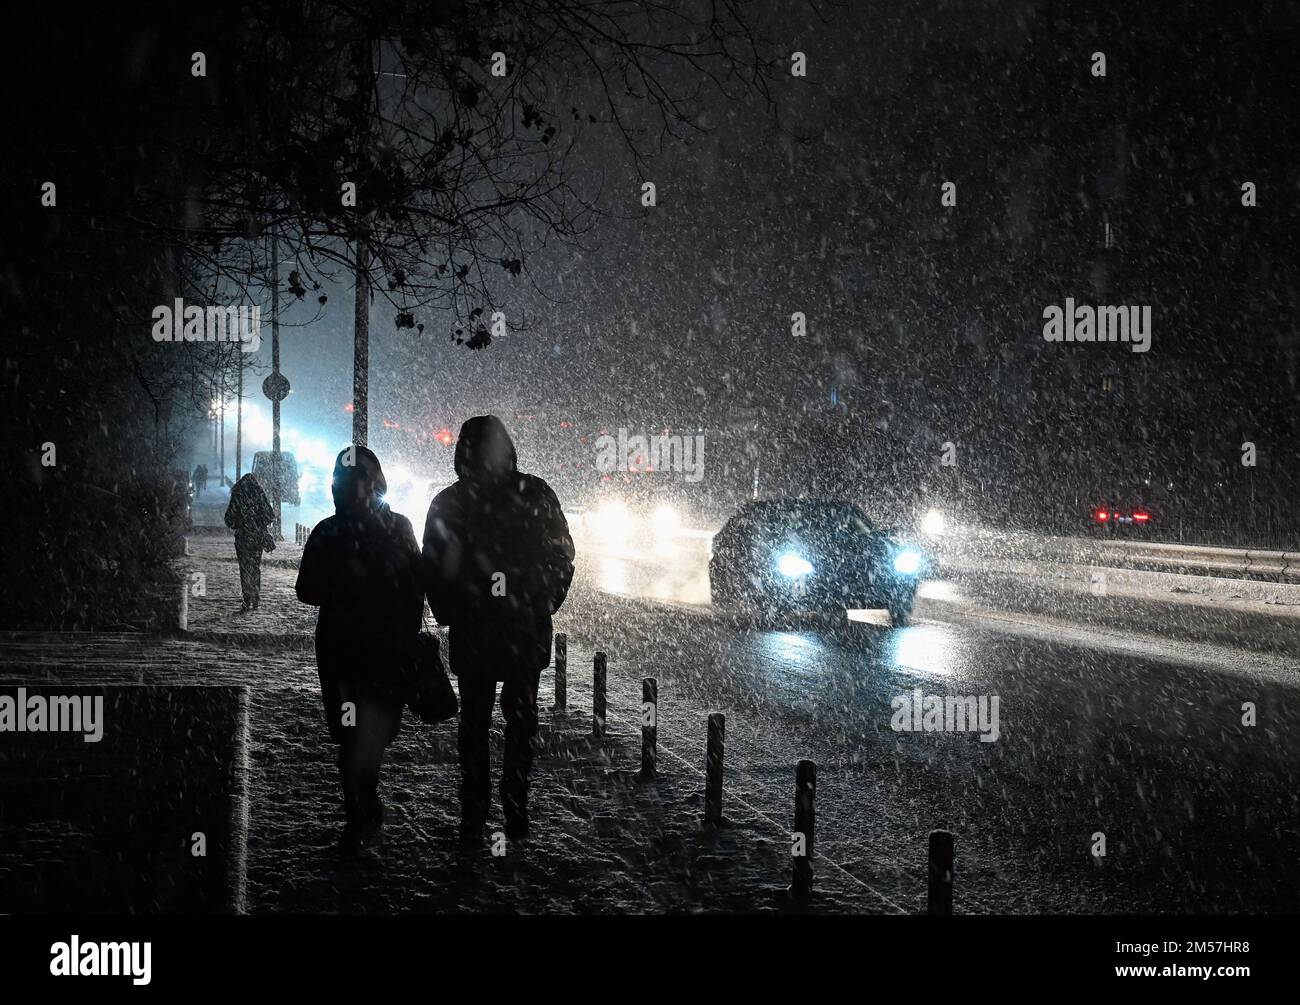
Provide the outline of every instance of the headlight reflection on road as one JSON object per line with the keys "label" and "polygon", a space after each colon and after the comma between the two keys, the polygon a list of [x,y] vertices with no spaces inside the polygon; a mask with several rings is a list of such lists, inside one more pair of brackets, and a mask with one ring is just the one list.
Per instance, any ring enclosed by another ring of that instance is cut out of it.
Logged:
{"label": "headlight reflection on road", "polygon": [[788,681],[803,678],[813,680],[824,676],[828,656],[825,644],[814,632],[800,633],[785,631],[766,631],[755,637],[755,645],[765,667],[770,668],[770,674]]}
{"label": "headlight reflection on road", "polygon": [[680,529],[681,524],[680,515],[671,505],[663,504],[656,508],[651,517],[651,524],[653,535],[653,544],[655,552],[659,554],[672,553],[676,551],[676,536]]}
{"label": "headlight reflection on road", "polygon": [[619,558],[606,556],[596,556],[596,584],[599,589],[613,594],[626,595],[632,593],[628,564]]}
{"label": "headlight reflection on road", "polygon": [[944,676],[953,674],[953,656],[946,627],[925,625],[902,628],[894,632],[888,656],[891,662],[899,667],[925,675]]}

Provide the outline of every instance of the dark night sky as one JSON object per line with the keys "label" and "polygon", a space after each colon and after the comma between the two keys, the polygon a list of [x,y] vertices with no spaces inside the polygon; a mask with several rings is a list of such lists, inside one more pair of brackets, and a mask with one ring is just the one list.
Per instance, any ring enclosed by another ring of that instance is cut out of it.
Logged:
{"label": "dark night sky", "polygon": [[[772,447],[804,450],[802,414],[822,420],[834,392],[884,453],[930,454],[946,438],[970,443],[1008,468],[1068,447],[1130,440],[1181,458],[1226,452],[1247,434],[1294,458],[1296,346],[1297,94],[1292,65],[1299,35],[1295,10],[1281,5],[1228,11],[1033,3],[827,4],[824,23],[793,3],[772,6],[770,29],[786,48],[808,53],[809,78],[777,77],[775,117],[756,100],[707,103],[700,120],[709,130],[667,148],[647,174],[658,185],[659,207],[642,211],[634,170],[597,131],[588,132],[581,157],[611,214],[577,249],[554,245],[528,262],[535,281],[554,299],[507,293],[507,310],[527,309],[533,327],[476,353],[450,343],[446,316],[426,315],[424,336],[394,329],[392,308],[380,301],[372,312],[372,426],[386,417],[428,430],[481,411],[574,413],[600,425],[719,424],[737,407],[758,406],[775,416]],[[346,441],[351,393],[351,290],[334,286],[323,321],[285,334],[282,367],[295,386],[284,414],[332,444]],[[1121,346],[1048,346],[1041,339],[1041,309],[1068,296],[1092,303],[1153,303],[1157,314],[1153,350],[1140,356]],[[41,147],[56,148],[66,132],[57,115],[37,111],[48,86],[15,63],[16,95],[39,130],[21,155],[39,178]],[[71,34],[44,43],[69,57],[98,34],[88,22],[83,40]],[[1112,220],[1121,239],[1117,254],[1100,254],[1102,216]],[[788,334],[791,311],[806,311],[812,335],[799,341]],[[942,211],[938,196],[943,179],[959,183],[959,207]],[[1246,178],[1259,184],[1260,207],[1242,209],[1238,185]],[[1124,402],[1098,396],[1108,372],[1126,388]],[[1108,76],[1098,81],[1087,72],[1092,51],[1107,52]]]}
{"label": "dark night sky", "polygon": [[[902,371],[897,404],[908,424],[934,419],[935,432],[991,411],[994,422],[1052,420],[1040,400],[1089,388],[1100,367],[1145,377],[1148,415],[1176,398],[1207,417],[1262,401],[1255,379],[1282,381],[1295,372],[1293,315],[1273,308],[1273,325],[1242,324],[1226,338],[1215,311],[1258,281],[1260,309],[1294,303],[1296,95],[1290,69],[1295,15],[1092,15],[1073,5],[959,3],[829,7],[829,22],[790,19],[790,46],[809,53],[810,77],[779,86],[779,124],[756,101],[710,106],[703,119],[711,130],[668,152],[652,170],[661,205],[645,213],[635,203],[637,179],[624,164],[606,168],[609,209],[633,218],[604,220],[583,253],[559,247],[530,261],[536,281],[560,302],[520,297],[534,328],[476,354],[439,340],[436,320],[421,339],[391,330],[391,310],[375,308],[375,407],[380,415],[444,422],[482,409],[588,411],[609,421],[717,423],[731,404],[755,404],[787,414],[829,401],[833,357],[847,355],[858,372],[857,400],[875,404],[886,391],[872,381]],[[1082,302],[1156,302],[1156,338],[1146,357],[1117,346],[1051,347],[1041,342],[1041,308],[1070,294]],[[342,290],[326,323],[292,337],[284,367],[344,435],[350,298]],[[1108,205],[1125,255],[1112,265],[1111,301],[1094,296],[1101,213]],[[1022,392],[1010,404],[964,409],[953,402],[980,394],[988,380]],[[940,178],[957,180],[961,197],[956,222],[942,221],[937,192]],[[814,337],[802,343],[788,337],[789,312],[806,310]],[[1252,212],[1239,207],[1238,185],[1247,176],[1260,186],[1262,206]],[[1096,48],[1108,52],[1108,78],[1089,77],[1089,56]],[[904,335],[892,348],[878,338],[885,318],[897,318]],[[967,369],[971,379],[952,381],[953,367]],[[908,383],[907,369],[935,379]],[[1285,430],[1291,417],[1265,416]]]}

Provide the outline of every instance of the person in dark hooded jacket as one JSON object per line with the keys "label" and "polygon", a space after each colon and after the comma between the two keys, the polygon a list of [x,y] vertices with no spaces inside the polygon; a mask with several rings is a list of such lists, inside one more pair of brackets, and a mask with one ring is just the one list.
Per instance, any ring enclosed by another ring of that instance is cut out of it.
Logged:
{"label": "person in dark hooded jacket", "polygon": [[426,519],[423,547],[425,589],[436,620],[449,626],[450,665],[458,680],[461,706],[458,739],[461,774],[461,833],[468,838],[481,833],[491,806],[489,733],[497,682],[502,682],[501,703],[505,724],[505,747],[500,792],[508,838],[521,839],[528,831],[527,792],[538,719],[537,694],[540,673],[550,662],[553,616],[565,599],[574,571],[574,547],[559,500],[544,479],[518,472],[515,448],[502,421],[491,415],[472,418],[462,425],[453,460],[458,481],[435,496]]}
{"label": "person in dark hooded jacket", "polygon": [[383,805],[377,791],[384,750],[399,732],[404,698],[403,678],[414,656],[414,643],[422,623],[423,601],[419,568],[420,554],[411,523],[405,516],[393,512],[382,499],[388,487],[377,456],[363,446],[344,449],[336,459],[331,486],[336,513],[315,526],[304,547],[295,589],[300,602],[320,607],[314,645],[324,708],[331,739],[340,744],[339,767],[348,824],[343,838],[356,841],[362,829],[377,827],[383,821]]}
{"label": "person in dark hooded jacket", "polygon": [[258,480],[250,473],[240,478],[231,489],[225,522],[235,533],[235,547],[239,568],[244,611],[257,608],[260,603],[261,563],[262,551],[274,549],[274,541],[270,538],[269,525],[276,514]]}

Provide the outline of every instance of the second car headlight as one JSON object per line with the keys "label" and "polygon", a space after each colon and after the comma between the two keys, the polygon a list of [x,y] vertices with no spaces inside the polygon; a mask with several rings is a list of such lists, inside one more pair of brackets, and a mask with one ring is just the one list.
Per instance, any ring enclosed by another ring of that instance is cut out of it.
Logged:
{"label": "second car headlight", "polygon": [[813,572],[813,566],[806,559],[794,552],[788,552],[780,556],[777,567],[781,574],[791,578],[797,578],[805,576]]}

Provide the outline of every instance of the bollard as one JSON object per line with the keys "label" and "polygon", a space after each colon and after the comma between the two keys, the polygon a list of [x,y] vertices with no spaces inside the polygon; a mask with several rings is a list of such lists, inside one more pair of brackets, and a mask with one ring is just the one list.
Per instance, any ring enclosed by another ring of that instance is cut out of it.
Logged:
{"label": "bollard", "polygon": [[567,707],[567,634],[561,633],[556,635],[554,644],[555,652],[555,708],[564,711]]}
{"label": "bollard", "polygon": [[928,913],[932,915],[952,915],[953,866],[954,856],[954,839],[952,833],[945,831],[934,831],[929,834],[928,895]]}
{"label": "bollard", "polygon": [[642,724],[642,756],[641,777],[650,780],[656,776],[657,758],[657,679],[647,677],[643,679]]}
{"label": "bollard", "polygon": [[189,585],[187,580],[182,578],[180,602],[178,612],[178,628],[180,632],[188,632],[188,607]]}
{"label": "bollard", "polygon": [[705,817],[705,827],[720,827],[722,822],[723,767],[725,731],[725,716],[720,713],[709,714],[706,759]]}
{"label": "bollard", "polygon": [[605,736],[607,704],[606,697],[606,654],[602,651],[596,651],[594,659],[593,695],[593,734],[596,738]]}
{"label": "bollard", "polygon": [[183,538],[183,543],[184,547],[183,554],[186,558],[191,556],[189,537],[187,536]]}
{"label": "bollard", "polygon": [[797,764],[794,833],[792,838],[793,874],[791,893],[797,899],[811,898],[814,872],[813,865],[815,831],[816,763],[808,759],[800,759]]}

